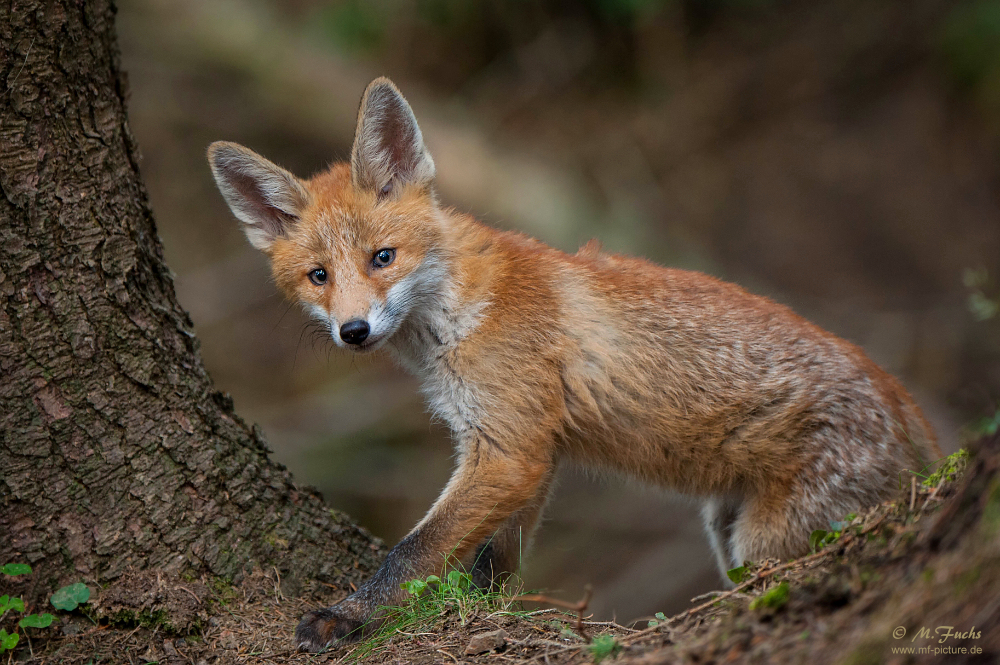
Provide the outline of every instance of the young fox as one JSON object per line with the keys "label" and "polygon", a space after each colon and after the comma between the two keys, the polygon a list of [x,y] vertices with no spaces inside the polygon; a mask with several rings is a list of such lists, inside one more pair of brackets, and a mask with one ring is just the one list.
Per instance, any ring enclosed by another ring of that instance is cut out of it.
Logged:
{"label": "young fox", "polygon": [[518,233],[497,231],[439,204],[433,189],[435,167],[409,104],[390,80],[376,79],[362,98],[351,159],[304,181],[247,149],[226,141],[212,144],[207,154],[219,188],[252,244],[269,256],[277,285],[327,326],[337,345],[359,355],[384,347],[420,379],[431,409],[451,426],[458,454],[457,468],[439,499],[366,584],[336,606],[306,613],[295,632],[299,647],[313,652],[378,623],[377,608],[402,601],[401,582],[439,571],[446,560],[469,567],[477,584],[487,585],[513,570],[522,541],[533,533],[560,460],[617,470],[640,480],[701,498],[708,537],[721,570],[764,557],[788,558],[806,552],[810,532],[891,494],[904,468],[917,469],[940,455],[933,432],[906,391],[855,346],[811,324],[783,306],[703,274],[665,268],[640,259],[600,252],[593,242],[571,256]]}

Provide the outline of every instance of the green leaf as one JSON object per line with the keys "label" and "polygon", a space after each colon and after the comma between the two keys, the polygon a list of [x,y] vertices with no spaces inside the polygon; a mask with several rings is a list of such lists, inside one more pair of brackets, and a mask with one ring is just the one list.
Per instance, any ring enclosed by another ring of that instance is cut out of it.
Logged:
{"label": "green leaf", "polygon": [[22,613],[24,612],[25,608],[22,598],[11,598],[8,604],[9,609]]}
{"label": "green leaf", "polygon": [[16,576],[28,574],[32,572],[30,565],[26,564],[7,563],[2,566],[2,574],[9,576]]}
{"label": "green leaf", "polygon": [[655,616],[655,618],[661,621],[665,621],[666,617],[664,613],[662,612],[656,612],[654,616]]}
{"label": "green leaf", "polygon": [[68,611],[74,610],[77,606],[86,602],[90,596],[89,588],[84,583],[76,583],[62,588],[56,591],[50,598],[50,602],[56,609]]}
{"label": "green leaf", "polygon": [[809,541],[809,546],[814,551],[820,550],[826,542],[828,532],[824,530],[815,530],[810,534]]}
{"label": "green leaf", "polygon": [[52,624],[54,619],[53,615],[46,613],[42,614],[34,614],[28,615],[21,619],[18,625],[23,628],[27,627],[38,628],[45,628]]}
{"label": "green leaf", "polygon": [[447,584],[457,591],[468,589],[471,584],[471,576],[468,575],[457,570],[451,570],[447,576]]}
{"label": "green leaf", "polygon": [[429,575],[425,580],[427,585],[436,584],[441,584],[441,579],[436,575]]}
{"label": "green leaf", "polygon": [[410,595],[419,596],[427,589],[427,583],[421,580],[416,579],[400,584]]}
{"label": "green leaf", "polygon": [[727,571],[727,577],[735,584],[739,584],[743,582],[746,576],[747,571],[745,566],[740,566]]}
{"label": "green leaf", "polygon": [[9,606],[9,595],[4,595],[0,597],[0,615],[6,612]]}
{"label": "green leaf", "polygon": [[621,644],[612,635],[604,635],[594,636],[589,646],[590,651],[595,663],[599,664],[604,659],[614,655],[621,649]]}
{"label": "green leaf", "polygon": [[755,599],[750,603],[750,609],[754,610],[763,608],[778,609],[782,607],[787,603],[790,591],[790,587],[787,581],[783,581]]}
{"label": "green leaf", "polygon": [[0,652],[7,650],[11,650],[18,644],[19,636],[16,632],[12,634],[7,634],[5,630],[0,629]]}

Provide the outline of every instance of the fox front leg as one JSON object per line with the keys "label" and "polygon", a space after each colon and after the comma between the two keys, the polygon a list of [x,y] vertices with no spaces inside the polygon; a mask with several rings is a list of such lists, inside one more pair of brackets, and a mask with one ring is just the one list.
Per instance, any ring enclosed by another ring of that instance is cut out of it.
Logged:
{"label": "fox front leg", "polygon": [[475,548],[471,556],[465,563],[465,569],[471,573],[473,583],[480,589],[498,589],[511,574],[518,572],[523,554],[529,547],[549,496],[557,465],[553,465],[540,484],[539,490],[533,499],[509,516],[497,530]]}
{"label": "fox front leg", "polygon": [[353,640],[376,629],[384,618],[377,612],[382,606],[399,604],[406,597],[401,583],[441,571],[444,563],[461,561],[500,527],[513,514],[535,501],[551,474],[554,465],[551,460],[523,454],[506,453],[490,442],[476,438],[466,449],[456,470],[442,494],[422,521],[392,549],[380,569],[354,593],[335,606],[309,612],[301,619],[294,635],[299,649],[316,652],[341,640]]}

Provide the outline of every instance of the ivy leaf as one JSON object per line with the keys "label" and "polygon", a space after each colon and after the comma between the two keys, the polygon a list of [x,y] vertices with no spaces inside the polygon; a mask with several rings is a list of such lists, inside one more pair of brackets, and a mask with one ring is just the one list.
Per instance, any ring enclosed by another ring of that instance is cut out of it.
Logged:
{"label": "ivy leaf", "polygon": [[740,566],[727,571],[727,577],[735,584],[739,584],[743,582],[746,576],[746,566]]}
{"label": "ivy leaf", "polygon": [[810,534],[809,541],[809,546],[814,551],[821,549],[826,543],[826,539],[828,535],[828,532],[824,530],[815,530]]}
{"label": "ivy leaf", "polygon": [[56,609],[68,611],[74,610],[77,606],[86,602],[90,596],[89,588],[84,583],[76,583],[62,588],[56,591],[50,598],[50,602]]}
{"label": "ivy leaf", "polygon": [[471,581],[471,577],[457,570],[451,570],[447,576],[447,584],[456,590],[466,590],[470,585]]}
{"label": "ivy leaf", "polygon": [[37,628],[45,628],[52,624],[54,619],[53,615],[46,613],[40,615],[36,614],[28,615],[21,619],[18,625],[22,628],[28,627]]}
{"label": "ivy leaf", "polygon": [[8,608],[15,611],[22,613],[24,612],[25,608],[22,598],[16,597],[10,599],[8,603]]}
{"label": "ivy leaf", "polygon": [[12,634],[7,634],[5,630],[0,629],[0,652],[7,650],[12,650],[17,644],[19,640],[19,636],[16,632]]}
{"label": "ivy leaf", "polygon": [[410,595],[419,596],[426,590],[427,586],[426,582],[418,579],[416,579],[402,583],[401,585]]}
{"label": "ivy leaf", "polygon": [[3,565],[2,569],[0,569],[4,575],[11,576],[16,576],[28,574],[32,572],[30,565],[26,564],[8,563]]}
{"label": "ivy leaf", "polygon": [[648,621],[647,625],[651,628],[656,626],[660,624],[660,622],[666,621],[666,615],[662,612],[656,612],[654,616],[655,618]]}

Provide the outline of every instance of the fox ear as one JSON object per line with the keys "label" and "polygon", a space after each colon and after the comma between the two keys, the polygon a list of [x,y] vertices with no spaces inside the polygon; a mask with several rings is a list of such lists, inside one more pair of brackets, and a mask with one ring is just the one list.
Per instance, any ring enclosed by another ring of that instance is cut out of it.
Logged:
{"label": "fox ear", "polygon": [[424,145],[422,135],[411,107],[393,83],[385,78],[378,78],[368,85],[362,99],[351,158],[352,181],[355,187],[373,190],[382,198],[403,184],[412,184],[429,188],[435,176],[434,162]]}
{"label": "fox ear", "polygon": [[234,143],[220,141],[211,144],[208,150],[208,158],[216,184],[234,215],[244,224],[243,228],[251,244],[258,249],[267,250],[278,236],[285,235],[290,227],[296,223],[309,201],[309,194],[304,185],[292,174],[250,150]]}

